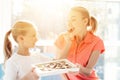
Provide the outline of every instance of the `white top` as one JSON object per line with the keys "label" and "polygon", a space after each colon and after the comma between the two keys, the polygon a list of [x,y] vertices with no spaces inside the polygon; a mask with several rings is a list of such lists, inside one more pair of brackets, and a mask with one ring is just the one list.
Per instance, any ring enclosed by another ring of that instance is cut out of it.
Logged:
{"label": "white top", "polygon": [[52,60],[51,59],[41,54],[39,54],[28,56],[23,56],[16,54],[15,54],[7,60],[5,66],[5,71],[4,80],[20,80],[20,79],[24,77],[22,76],[24,76],[31,70],[32,66],[32,64],[38,63],[42,63],[48,61]]}

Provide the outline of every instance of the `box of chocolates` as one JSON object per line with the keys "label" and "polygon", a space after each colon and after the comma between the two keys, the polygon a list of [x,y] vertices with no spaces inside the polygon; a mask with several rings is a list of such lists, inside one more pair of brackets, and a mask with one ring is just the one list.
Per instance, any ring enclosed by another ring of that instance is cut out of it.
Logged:
{"label": "box of chocolates", "polygon": [[79,71],[79,68],[68,60],[66,59],[62,59],[58,60],[55,60],[44,63],[40,63],[34,64],[35,69],[36,67],[36,72],[41,76],[45,76],[58,74],[67,73],[70,71],[76,72]]}

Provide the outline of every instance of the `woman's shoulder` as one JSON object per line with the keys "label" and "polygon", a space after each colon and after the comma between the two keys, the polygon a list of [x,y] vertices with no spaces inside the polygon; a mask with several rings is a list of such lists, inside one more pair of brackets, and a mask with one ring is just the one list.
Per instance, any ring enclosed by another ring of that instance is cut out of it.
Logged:
{"label": "woman's shoulder", "polygon": [[102,39],[99,35],[91,33],[89,33],[94,40],[101,40],[102,42]]}
{"label": "woman's shoulder", "polygon": [[91,33],[89,33],[87,39],[89,39],[89,40],[93,42],[91,43],[94,43],[103,42],[102,38],[99,36],[95,34]]}
{"label": "woman's shoulder", "polygon": [[98,35],[94,35],[95,37],[94,38],[99,41],[103,41],[101,37]]}

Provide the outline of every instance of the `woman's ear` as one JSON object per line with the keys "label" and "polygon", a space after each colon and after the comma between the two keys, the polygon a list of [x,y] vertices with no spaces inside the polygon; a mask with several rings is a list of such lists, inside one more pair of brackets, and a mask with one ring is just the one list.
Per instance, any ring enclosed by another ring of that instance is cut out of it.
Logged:
{"label": "woman's ear", "polygon": [[84,21],[83,21],[85,25],[88,25],[89,21],[88,18],[85,18]]}

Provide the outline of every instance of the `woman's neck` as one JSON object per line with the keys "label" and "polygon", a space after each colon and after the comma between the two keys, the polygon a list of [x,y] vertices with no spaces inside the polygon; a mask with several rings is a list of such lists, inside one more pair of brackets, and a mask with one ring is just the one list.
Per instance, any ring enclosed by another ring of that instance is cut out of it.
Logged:
{"label": "woman's neck", "polygon": [[84,39],[87,33],[88,32],[81,32],[77,37],[76,35],[76,40],[78,44]]}

